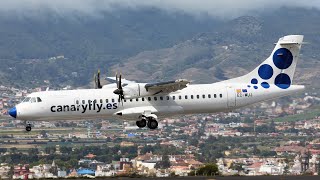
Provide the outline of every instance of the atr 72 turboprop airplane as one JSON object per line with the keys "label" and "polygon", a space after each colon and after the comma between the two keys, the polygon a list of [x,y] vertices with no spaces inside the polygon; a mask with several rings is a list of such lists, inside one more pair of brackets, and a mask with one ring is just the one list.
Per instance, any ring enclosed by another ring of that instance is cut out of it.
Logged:
{"label": "atr 72 turboprop airplane", "polygon": [[[190,84],[186,79],[181,79],[173,81],[156,83],[138,83],[121,79],[121,75],[108,79],[113,79],[116,83],[101,86],[99,78],[99,72],[96,83],[97,89],[66,90],[58,91],[47,91],[31,93],[19,104],[9,110],[9,114],[13,117],[22,120],[28,121],[71,120],[81,120],[86,119],[116,117],[136,120],[136,125],[141,128],[146,126],[155,130],[158,126],[157,118],[160,117],[170,116],[178,114],[211,113],[223,111],[228,111],[262,101],[276,98],[304,90],[304,85],[293,85],[292,82],[300,50],[303,43],[303,35],[289,35],[280,38],[270,56],[261,64],[251,72],[243,76],[211,84]],[[31,131],[31,124],[26,123],[26,130]]]}

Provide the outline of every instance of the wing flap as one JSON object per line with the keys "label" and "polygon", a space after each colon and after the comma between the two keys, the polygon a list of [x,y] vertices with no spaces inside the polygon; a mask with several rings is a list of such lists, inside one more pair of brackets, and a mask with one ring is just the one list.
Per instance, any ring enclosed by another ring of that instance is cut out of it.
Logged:
{"label": "wing flap", "polygon": [[177,79],[179,80],[163,82],[153,83],[149,83],[145,85],[145,89],[148,91],[154,91],[158,93],[168,93],[183,89],[183,88],[187,87],[187,83],[188,84],[191,82],[185,79]]}

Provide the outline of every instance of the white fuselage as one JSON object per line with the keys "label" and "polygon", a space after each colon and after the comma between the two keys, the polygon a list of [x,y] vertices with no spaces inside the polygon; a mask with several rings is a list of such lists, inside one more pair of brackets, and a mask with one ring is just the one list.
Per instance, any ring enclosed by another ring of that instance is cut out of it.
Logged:
{"label": "white fuselage", "polygon": [[138,120],[141,114],[154,114],[161,117],[170,116],[178,114],[212,113],[231,110],[258,102],[284,96],[304,89],[304,86],[294,85],[287,89],[278,89],[275,85],[271,85],[269,89],[258,88],[260,89],[248,88],[246,84],[229,83],[226,81],[210,84],[205,84],[191,85],[181,90],[165,95],[157,95],[124,100],[123,103],[118,102],[118,95],[113,93],[114,88],[96,89],[67,90],[59,91],[47,91],[32,93],[28,97],[40,98],[42,102],[22,102],[16,106],[17,119],[34,121],[35,120],[78,120],[100,118],[110,118],[117,117],[130,120]]}

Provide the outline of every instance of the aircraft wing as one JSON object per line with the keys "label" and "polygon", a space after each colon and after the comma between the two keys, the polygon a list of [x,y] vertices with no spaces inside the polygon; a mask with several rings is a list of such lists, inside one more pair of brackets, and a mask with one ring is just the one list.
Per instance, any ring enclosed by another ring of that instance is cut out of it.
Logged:
{"label": "aircraft wing", "polygon": [[148,83],[145,85],[145,89],[148,91],[153,91],[158,92],[155,94],[162,93],[169,93],[174,92],[178,90],[180,90],[187,87],[187,83],[188,84],[191,82],[185,79],[177,79],[179,80],[163,82],[153,83]]}

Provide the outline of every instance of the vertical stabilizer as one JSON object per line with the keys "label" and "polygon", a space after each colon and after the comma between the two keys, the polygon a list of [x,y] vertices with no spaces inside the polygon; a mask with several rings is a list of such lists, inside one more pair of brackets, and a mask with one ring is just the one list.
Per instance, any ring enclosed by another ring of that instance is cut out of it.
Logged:
{"label": "vertical stabilizer", "polygon": [[294,74],[299,56],[299,54],[303,40],[303,35],[288,35],[280,38],[270,56],[261,64],[249,73],[243,76],[225,81],[231,83],[241,83],[248,84],[248,87],[252,87],[257,89],[260,87],[268,89],[271,85],[276,85],[278,88],[285,89],[289,88],[292,83]]}

